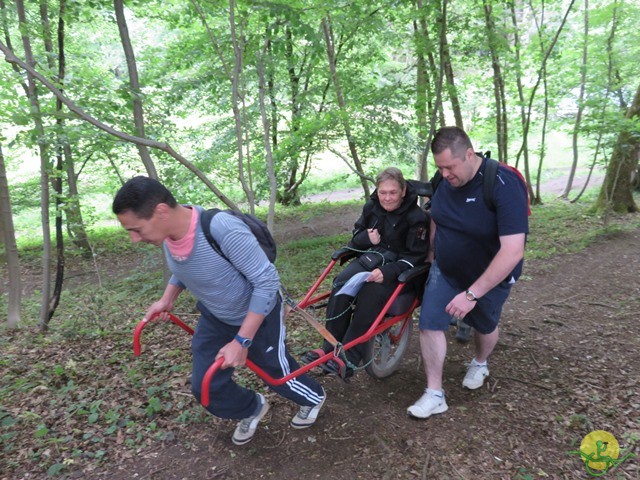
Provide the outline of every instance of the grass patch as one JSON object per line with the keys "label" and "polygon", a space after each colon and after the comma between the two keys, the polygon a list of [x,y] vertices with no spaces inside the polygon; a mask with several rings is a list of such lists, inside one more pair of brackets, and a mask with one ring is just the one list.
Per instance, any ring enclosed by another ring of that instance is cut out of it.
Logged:
{"label": "grass patch", "polygon": [[[296,222],[294,221],[304,222],[314,217],[326,215],[330,215],[342,206],[362,206],[362,201],[358,200],[343,200],[345,201],[328,202],[306,203],[297,206],[283,207],[279,207],[275,213],[275,223],[282,222]],[[266,221],[268,211],[268,207],[265,206],[256,208],[256,215],[261,219]]]}
{"label": "grass patch", "polygon": [[330,256],[333,251],[345,245],[349,239],[349,235],[338,235],[334,236],[300,240],[283,246],[280,250],[279,257],[276,263],[283,284],[294,298],[301,296],[308,290],[315,279],[320,275],[331,259]]}
{"label": "grass patch", "polygon": [[526,258],[537,259],[546,259],[558,254],[573,253],[581,250],[588,246],[598,239],[610,234],[640,227],[640,214],[617,215],[613,213],[608,219],[608,226],[604,225],[603,219],[600,215],[590,211],[594,199],[589,196],[583,201],[573,204],[555,199],[547,200],[545,204],[532,207],[532,214],[529,220],[530,233],[527,240],[526,253]]}

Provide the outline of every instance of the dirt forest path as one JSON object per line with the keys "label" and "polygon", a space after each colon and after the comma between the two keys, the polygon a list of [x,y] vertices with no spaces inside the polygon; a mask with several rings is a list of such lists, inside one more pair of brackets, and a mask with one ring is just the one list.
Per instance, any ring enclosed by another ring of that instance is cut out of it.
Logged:
{"label": "dirt forest path", "polygon": [[295,411],[294,406],[268,393],[272,408],[250,444],[238,448],[230,442],[235,422],[215,420],[184,430],[180,438],[95,474],[94,478],[114,480],[147,479],[415,479],[465,479],[590,478],[577,454],[582,438],[593,430],[606,430],[614,435],[622,447],[637,455],[616,467],[617,478],[640,478],[640,337],[638,330],[640,315],[640,229],[602,238],[581,253],[556,257],[549,261],[528,261],[523,279],[517,284],[503,314],[501,339],[490,361],[491,377],[481,390],[464,391],[460,383],[472,354],[471,345],[459,345],[450,334],[444,382],[450,411],[420,422],[406,416],[406,408],[422,394],[424,379],[415,330],[410,349],[397,373],[384,380],[376,380],[361,372],[348,385],[334,378],[320,377],[329,397],[316,426],[306,430],[292,430],[287,424]]}

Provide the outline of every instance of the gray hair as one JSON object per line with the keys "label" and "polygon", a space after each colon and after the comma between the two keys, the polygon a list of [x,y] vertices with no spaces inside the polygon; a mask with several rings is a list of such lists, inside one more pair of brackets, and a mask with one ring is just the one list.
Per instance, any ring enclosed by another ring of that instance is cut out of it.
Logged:
{"label": "gray hair", "polygon": [[388,180],[393,180],[397,182],[403,191],[406,187],[406,181],[401,170],[396,167],[387,167],[377,175],[375,183],[377,189],[381,183]]}

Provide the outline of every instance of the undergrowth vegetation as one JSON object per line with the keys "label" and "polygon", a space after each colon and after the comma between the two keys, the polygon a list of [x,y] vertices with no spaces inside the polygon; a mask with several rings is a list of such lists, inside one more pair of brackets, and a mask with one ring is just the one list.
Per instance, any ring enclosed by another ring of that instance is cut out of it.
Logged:
{"label": "undergrowth vegetation", "polygon": [[[162,263],[158,250],[152,247],[130,244],[125,233],[113,227],[93,230],[91,239],[95,252],[95,259],[68,258],[68,283],[48,333],[37,330],[38,295],[34,294],[24,299],[21,326],[16,330],[0,329],[0,376],[0,478],[65,476],[73,472],[83,472],[84,477],[107,462],[120,462],[145,449],[177,438],[183,429],[194,424],[209,425],[218,421],[206,413],[192,398],[188,381],[190,370],[190,339],[183,331],[169,324],[154,325],[143,332],[144,353],[140,359],[133,356],[132,333],[147,306],[159,297],[163,285]],[[603,235],[618,230],[640,227],[640,216],[632,215],[611,218],[607,229],[602,228],[602,220],[590,213],[586,204],[571,205],[551,201],[548,205],[534,206],[526,255],[532,259],[548,259],[555,255],[579,250]],[[310,239],[296,239],[280,245],[277,263],[286,291],[298,301],[328,263],[330,252],[348,241],[348,235],[335,235]],[[293,315],[288,320],[289,342],[295,355],[317,340],[317,334]],[[306,206],[278,215],[277,225],[317,215],[332,215],[329,203],[312,207]],[[197,319],[193,300],[186,294],[181,296],[174,312],[192,327]],[[21,250],[27,269],[37,268],[36,245],[24,245]],[[254,376],[243,368],[236,372],[242,383],[260,385]],[[3,295],[0,309],[6,308]]]}

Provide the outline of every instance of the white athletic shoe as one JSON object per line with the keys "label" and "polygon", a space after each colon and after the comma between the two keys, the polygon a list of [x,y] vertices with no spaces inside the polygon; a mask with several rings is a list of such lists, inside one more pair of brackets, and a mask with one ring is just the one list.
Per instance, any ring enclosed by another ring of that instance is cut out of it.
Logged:
{"label": "white athletic shoe", "polygon": [[410,416],[421,419],[427,418],[434,414],[444,413],[449,409],[443,393],[439,395],[432,390],[426,389],[424,395],[412,405],[408,407],[407,412]]}
{"label": "white athletic shoe", "polygon": [[468,365],[468,369],[466,374],[462,383],[463,387],[473,390],[482,387],[486,378],[489,376],[489,370],[487,365],[477,365],[474,360]]}
{"label": "white athletic shoe", "polygon": [[258,393],[257,395],[260,403],[260,408],[257,414],[240,420],[235,430],[232,440],[235,445],[243,445],[251,441],[256,431],[258,424],[269,410],[269,405],[263,395]]}
{"label": "white athletic shoe", "polygon": [[323,397],[322,401],[318,404],[314,406],[301,406],[298,412],[293,418],[290,423],[291,427],[297,429],[301,429],[306,428],[312,426],[315,422],[322,407],[326,399],[326,394],[323,390]]}

